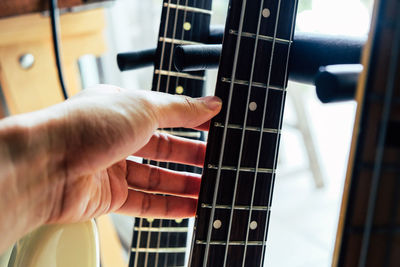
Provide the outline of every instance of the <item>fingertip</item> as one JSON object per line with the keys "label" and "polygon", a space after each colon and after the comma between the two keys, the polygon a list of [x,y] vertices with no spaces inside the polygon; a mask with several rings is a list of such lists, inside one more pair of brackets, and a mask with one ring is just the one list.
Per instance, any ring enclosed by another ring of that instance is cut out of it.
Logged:
{"label": "fingertip", "polygon": [[218,111],[221,109],[222,105],[222,101],[219,97],[215,96],[208,96],[200,98],[198,100],[202,101],[207,108],[213,111]]}

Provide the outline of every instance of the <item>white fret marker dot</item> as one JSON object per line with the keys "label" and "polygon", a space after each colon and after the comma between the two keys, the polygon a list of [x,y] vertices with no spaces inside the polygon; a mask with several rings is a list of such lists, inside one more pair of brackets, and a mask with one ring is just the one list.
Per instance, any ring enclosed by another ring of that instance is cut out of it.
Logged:
{"label": "white fret marker dot", "polygon": [[176,93],[178,94],[182,94],[184,92],[184,88],[181,86],[177,86],[176,89]]}
{"label": "white fret marker dot", "polygon": [[155,220],[152,218],[147,218],[146,221],[147,219],[148,223],[151,223]]}
{"label": "white fret marker dot", "polygon": [[251,102],[249,105],[250,112],[251,111],[255,111],[257,108],[257,103],[255,102]]}
{"label": "white fret marker dot", "polygon": [[262,14],[264,18],[268,18],[270,15],[270,10],[267,8],[266,8],[262,10]]}
{"label": "white fret marker dot", "polygon": [[222,225],[222,222],[219,220],[215,220],[213,224],[213,227],[216,229],[220,229]]}
{"label": "white fret marker dot", "polygon": [[183,25],[184,30],[189,31],[191,28],[191,23],[187,22],[186,21]]}
{"label": "white fret marker dot", "polygon": [[183,221],[183,219],[177,219],[174,221],[178,224],[182,223]]}
{"label": "white fret marker dot", "polygon": [[250,226],[249,226],[251,230],[255,230],[256,229],[258,225],[256,221],[252,221],[250,224]]}

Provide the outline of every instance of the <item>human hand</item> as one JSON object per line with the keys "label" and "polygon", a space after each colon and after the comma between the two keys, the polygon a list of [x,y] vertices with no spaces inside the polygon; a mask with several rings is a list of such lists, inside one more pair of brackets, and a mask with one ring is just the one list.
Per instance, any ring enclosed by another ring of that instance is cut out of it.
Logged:
{"label": "human hand", "polygon": [[49,173],[57,173],[58,177],[51,178],[47,184],[49,196],[50,213],[47,222],[54,223],[83,221],[110,212],[118,212],[136,216],[160,218],[176,218],[189,217],[195,214],[198,193],[200,186],[200,175],[196,174],[178,172],[126,160],[126,156],[133,155],[159,161],[169,161],[202,167],[205,153],[205,143],[155,132],[157,128],[165,128],[178,127],[208,129],[207,122],[220,111],[221,103],[217,97],[208,97],[196,99],[153,92],[134,90],[126,90],[111,86],[102,85],[94,89],[85,90],[67,101],[53,108],[55,118],[47,128],[51,146],[49,155],[59,155],[50,166],[57,165],[57,172],[49,171]]}

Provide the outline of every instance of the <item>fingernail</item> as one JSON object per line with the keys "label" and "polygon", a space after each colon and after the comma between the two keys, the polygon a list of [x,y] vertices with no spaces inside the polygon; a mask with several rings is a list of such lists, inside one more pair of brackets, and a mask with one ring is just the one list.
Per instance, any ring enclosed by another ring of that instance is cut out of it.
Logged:
{"label": "fingernail", "polygon": [[220,98],[216,96],[208,96],[200,98],[207,107],[212,110],[216,110],[220,108],[222,106],[222,102]]}

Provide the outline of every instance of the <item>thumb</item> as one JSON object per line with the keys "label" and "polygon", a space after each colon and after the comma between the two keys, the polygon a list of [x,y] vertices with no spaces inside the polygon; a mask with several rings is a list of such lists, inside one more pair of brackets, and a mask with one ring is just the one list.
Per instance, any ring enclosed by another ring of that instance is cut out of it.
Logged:
{"label": "thumb", "polygon": [[158,128],[177,127],[192,128],[204,124],[221,111],[222,103],[221,99],[215,96],[210,96],[198,98],[193,98],[185,96],[169,95],[163,102],[161,105],[157,105],[158,117]]}

